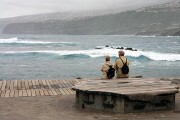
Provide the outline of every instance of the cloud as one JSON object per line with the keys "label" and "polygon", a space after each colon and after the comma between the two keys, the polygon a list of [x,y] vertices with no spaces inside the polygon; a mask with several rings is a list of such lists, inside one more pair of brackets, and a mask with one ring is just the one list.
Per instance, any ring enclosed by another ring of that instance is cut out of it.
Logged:
{"label": "cloud", "polygon": [[143,6],[151,5],[160,3],[164,3],[168,1],[173,1],[171,0],[150,0],[152,1],[144,0],[0,0],[0,6],[1,10],[0,14],[0,18],[10,17],[23,15],[36,14],[44,13],[57,12],[71,11],[75,11],[102,10],[115,9],[119,10],[132,9]]}

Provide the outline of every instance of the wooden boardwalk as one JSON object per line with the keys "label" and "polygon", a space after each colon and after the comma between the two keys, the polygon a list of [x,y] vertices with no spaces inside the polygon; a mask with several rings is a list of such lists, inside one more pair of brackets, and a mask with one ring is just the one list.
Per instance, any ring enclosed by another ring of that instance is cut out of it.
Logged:
{"label": "wooden boardwalk", "polygon": [[4,81],[0,81],[0,95],[1,99],[3,97],[7,98],[10,97],[17,97],[34,96],[43,96],[60,95],[70,95],[75,94],[75,91],[71,90],[72,86],[76,85],[75,84],[80,82],[82,80],[10,80]]}

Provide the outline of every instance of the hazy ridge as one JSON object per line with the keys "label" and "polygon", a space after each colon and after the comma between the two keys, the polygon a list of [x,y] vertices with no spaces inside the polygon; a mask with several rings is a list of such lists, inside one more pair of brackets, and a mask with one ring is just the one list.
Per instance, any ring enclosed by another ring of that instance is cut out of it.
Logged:
{"label": "hazy ridge", "polygon": [[174,2],[155,6],[147,7],[136,10],[131,10],[118,13],[110,14],[101,14],[104,12],[100,12],[96,14],[90,14],[92,13],[86,14],[70,14],[68,15],[64,13],[58,14],[57,13],[51,14],[37,15],[26,17],[18,17],[13,19],[0,20],[0,30],[4,34],[57,34],[80,35],[152,35],[175,36],[180,36],[180,4],[179,0],[176,2]]}

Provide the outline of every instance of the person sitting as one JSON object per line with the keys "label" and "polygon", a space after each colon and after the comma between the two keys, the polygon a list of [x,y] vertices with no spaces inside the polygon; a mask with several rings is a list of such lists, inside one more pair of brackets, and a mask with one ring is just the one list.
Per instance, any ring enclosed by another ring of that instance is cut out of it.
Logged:
{"label": "person sitting", "polygon": [[113,68],[113,65],[110,61],[110,56],[106,56],[105,59],[105,63],[103,64],[101,69],[102,73],[101,79],[105,79],[103,80],[108,79],[107,73],[111,65]]}
{"label": "person sitting", "polygon": [[119,58],[116,59],[114,67],[116,71],[117,78],[128,78],[129,76],[129,63],[128,59],[123,55],[125,55],[124,51],[120,51],[118,52]]}

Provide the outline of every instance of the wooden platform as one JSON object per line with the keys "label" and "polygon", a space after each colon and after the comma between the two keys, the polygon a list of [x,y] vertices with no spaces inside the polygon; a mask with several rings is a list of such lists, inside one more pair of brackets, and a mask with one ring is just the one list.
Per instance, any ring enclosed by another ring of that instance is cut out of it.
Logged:
{"label": "wooden platform", "polygon": [[76,85],[75,84],[80,82],[80,80],[10,80],[4,81],[0,81],[0,97],[17,97],[34,96],[43,96],[60,95],[68,95],[75,94],[75,92],[71,90],[72,86]]}
{"label": "wooden platform", "polygon": [[179,86],[175,84],[170,81],[163,81],[159,79],[153,78],[148,78],[144,79],[140,78],[128,78],[124,79],[104,80],[99,80],[95,81],[93,80],[81,81],[83,82],[77,84],[73,88],[76,92],[76,106],[78,107],[94,109],[124,113],[142,111],[140,112],[149,111],[162,110],[173,109],[175,106],[175,94],[178,93],[179,87]]}

